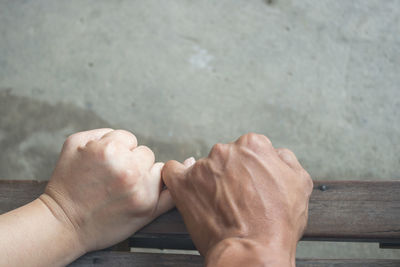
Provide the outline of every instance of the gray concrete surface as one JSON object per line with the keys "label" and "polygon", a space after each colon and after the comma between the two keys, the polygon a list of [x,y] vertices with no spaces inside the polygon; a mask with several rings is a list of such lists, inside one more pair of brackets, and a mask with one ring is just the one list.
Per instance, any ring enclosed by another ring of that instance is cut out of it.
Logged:
{"label": "gray concrete surface", "polygon": [[[152,147],[161,161],[174,158],[180,160],[192,155],[196,157],[205,156],[213,143],[231,141],[246,132],[253,131],[266,134],[276,146],[293,149],[314,179],[400,179],[400,173],[400,0],[331,0],[285,0],[157,1],[153,0],[139,1],[10,1],[0,0],[0,150],[0,177],[6,179],[49,179],[63,141],[67,135],[80,130],[109,126],[131,130],[139,137],[139,141]],[[400,257],[399,250],[378,250],[376,244],[340,244],[303,242],[299,248],[298,256],[347,257]]]}

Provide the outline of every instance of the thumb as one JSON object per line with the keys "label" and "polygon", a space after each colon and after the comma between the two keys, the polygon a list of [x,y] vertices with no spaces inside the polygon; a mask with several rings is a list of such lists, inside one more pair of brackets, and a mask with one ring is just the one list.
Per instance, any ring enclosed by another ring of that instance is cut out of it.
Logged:
{"label": "thumb", "polygon": [[169,188],[173,187],[172,185],[174,180],[178,178],[183,178],[184,174],[185,171],[187,167],[179,162],[174,160],[169,160],[171,161],[166,162],[162,170],[162,178],[165,185]]}
{"label": "thumb", "polygon": [[157,217],[173,208],[175,205],[169,190],[167,189],[162,190],[159,197],[159,201],[154,215]]}

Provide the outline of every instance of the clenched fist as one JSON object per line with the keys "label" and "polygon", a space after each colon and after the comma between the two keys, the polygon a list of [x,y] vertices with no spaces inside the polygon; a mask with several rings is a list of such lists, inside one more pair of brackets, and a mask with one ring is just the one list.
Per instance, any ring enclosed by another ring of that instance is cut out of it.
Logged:
{"label": "clenched fist", "polygon": [[44,193],[40,198],[49,208],[56,217],[71,228],[85,251],[90,251],[104,248],[114,244],[126,238],[161,214],[171,209],[174,205],[168,190],[163,190],[161,176],[162,163],[154,163],[155,158],[153,153],[147,146],[137,146],[137,141],[135,136],[129,132],[121,130],[103,129],[77,133],[69,137],[65,143],[57,165]]}
{"label": "clenched fist", "polygon": [[308,202],[313,186],[310,176],[302,167],[292,152],[286,149],[275,149],[268,138],[262,135],[250,133],[239,138],[236,142],[228,144],[218,144],[213,147],[208,157],[199,160],[190,166],[173,161],[167,162],[163,170],[163,179],[171,194],[193,240],[200,253],[206,257],[207,266],[263,266],[267,264],[278,266],[294,266],[296,246],[306,226],[308,213]]}

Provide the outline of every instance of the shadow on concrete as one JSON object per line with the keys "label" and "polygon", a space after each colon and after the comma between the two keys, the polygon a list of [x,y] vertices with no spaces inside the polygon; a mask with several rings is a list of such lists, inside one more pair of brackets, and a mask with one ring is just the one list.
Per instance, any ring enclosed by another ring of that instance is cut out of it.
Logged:
{"label": "shadow on concrete", "polygon": [[[49,103],[23,96],[18,96],[12,93],[12,89],[0,89],[0,96],[0,179],[32,179],[45,180],[49,179],[56,162],[63,142],[67,136],[75,132],[98,128],[110,127],[116,129],[121,127],[106,121],[93,111],[79,107],[71,103]],[[163,161],[174,159],[181,161],[190,156],[200,157],[206,155],[208,151],[207,145],[202,140],[194,140],[189,143],[174,141],[167,142],[156,140],[150,136],[144,136],[139,133],[135,132],[139,142],[150,147],[154,152],[158,161]]]}

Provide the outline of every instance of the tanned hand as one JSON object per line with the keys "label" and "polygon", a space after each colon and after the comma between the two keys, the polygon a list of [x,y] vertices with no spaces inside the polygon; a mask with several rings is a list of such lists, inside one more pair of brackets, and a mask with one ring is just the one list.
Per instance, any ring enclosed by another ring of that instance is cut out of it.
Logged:
{"label": "tanned hand", "polygon": [[167,162],[163,169],[162,177],[169,190],[193,240],[200,253],[205,256],[207,266],[294,266],[296,246],[304,231],[307,223],[309,198],[312,192],[313,184],[309,174],[301,166],[293,152],[287,149],[275,149],[266,136],[250,133],[239,138],[236,142],[228,144],[216,144],[212,149],[208,157],[199,160],[193,164],[184,164],[174,161]]}

